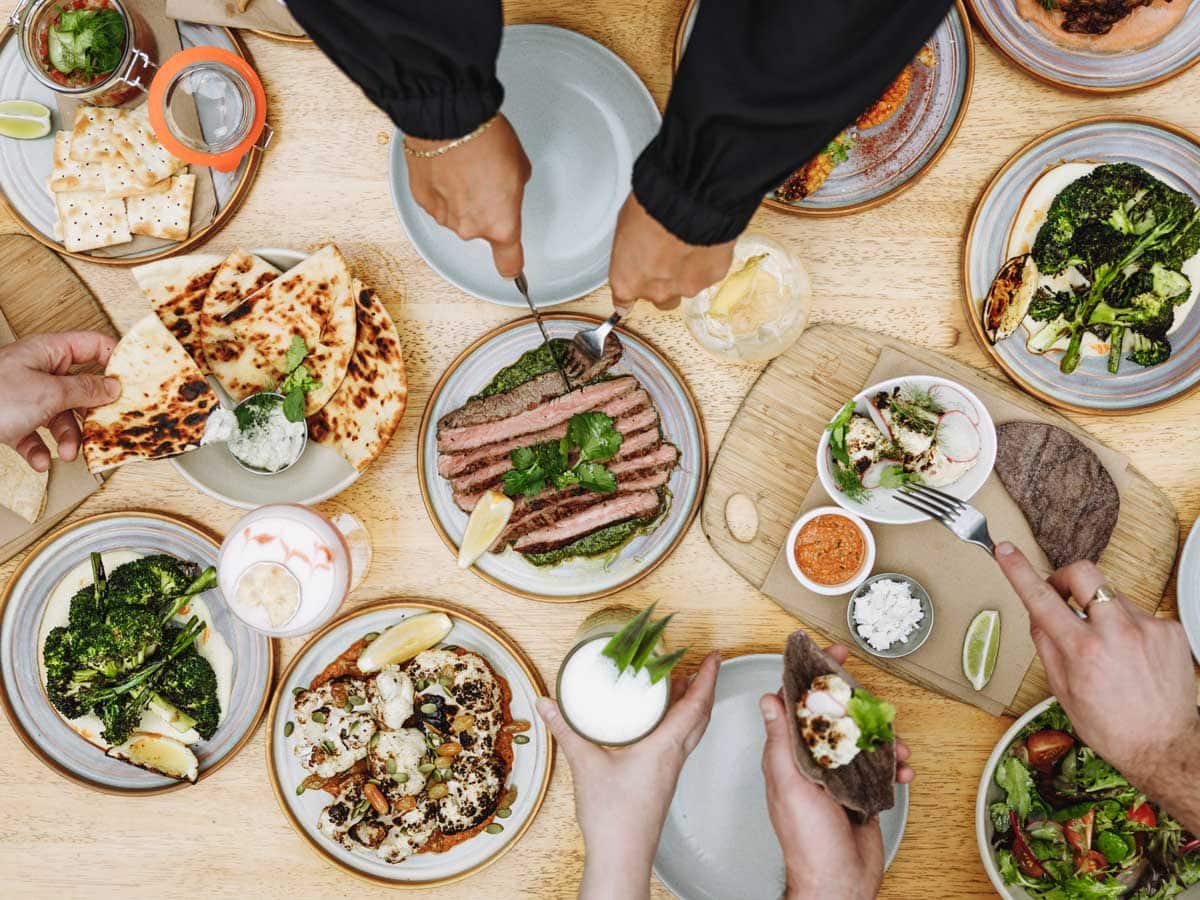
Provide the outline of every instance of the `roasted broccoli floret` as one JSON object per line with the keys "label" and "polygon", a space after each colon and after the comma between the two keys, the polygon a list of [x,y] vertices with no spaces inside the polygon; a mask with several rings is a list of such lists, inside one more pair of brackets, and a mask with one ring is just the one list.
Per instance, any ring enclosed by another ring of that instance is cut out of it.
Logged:
{"label": "roasted broccoli floret", "polygon": [[1154,293],[1177,304],[1183,302],[1191,295],[1191,283],[1189,278],[1181,272],[1170,269],[1160,263],[1154,263],[1148,273],[1151,284],[1150,290]]}
{"label": "roasted broccoli floret", "polygon": [[1119,232],[1103,222],[1089,222],[1078,228],[1071,243],[1072,260],[1089,278],[1102,266],[1113,260],[1121,259],[1131,250],[1137,239],[1136,235]]}
{"label": "roasted broccoli floret", "polygon": [[101,623],[76,636],[77,659],[83,666],[94,669],[107,677],[114,677],[140,666],[157,648],[162,631],[158,616],[151,610],[137,607],[115,606],[110,608]]}
{"label": "roasted broccoli floret", "polygon": [[1036,321],[1043,322],[1052,320],[1060,316],[1069,317],[1073,315],[1076,302],[1075,296],[1069,291],[1062,291],[1056,292],[1048,288],[1042,288],[1037,291],[1031,303],[1027,313]]}
{"label": "roasted broccoli floret", "polygon": [[102,723],[102,736],[109,744],[114,746],[124,743],[137,727],[149,696],[146,690],[128,692],[115,696],[104,702],[96,705],[95,711]]}
{"label": "roasted broccoli floret", "polygon": [[1106,325],[1110,326],[1119,325],[1126,326],[1147,336],[1159,337],[1165,335],[1174,322],[1174,307],[1171,302],[1152,293],[1146,293],[1135,297],[1128,308],[1115,308],[1104,302],[1097,305],[1088,320],[1088,329],[1096,333],[1097,326]]}
{"label": "roasted broccoli floret", "polygon": [[1159,364],[1165,361],[1170,357],[1172,350],[1169,340],[1165,337],[1151,337],[1138,333],[1133,333],[1130,351],[1127,358],[1136,364],[1147,367]]}
{"label": "roasted broccoli floret", "polygon": [[216,731],[221,713],[215,672],[207,660],[193,648],[175,659],[166,669],[157,685],[157,691],[180,710],[195,720],[195,730],[205,739],[211,738]]}
{"label": "roasted broccoli floret", "polygon": [[165,602],[161,611],[161,620],[164,624],[168,622],[185,607],[190,599],[215,586],[217,582],[216,569],[210,566],[203,571],[187,586],[182,594]]}
{"label": "roasted broccoli floret", "polygon": [[107,580],[107,596],[111,602],[117,602],[129,605],[159,605],[158,601],[175,597],[185,592],[195,577],[194,568],[168,555],[158,554],[134,560],[120,566],[111,573]]}
{"label": "roasted broccoli floret", "polygon": [[46,669],[46,684],[48,697],[57,710],[69,718],[75,718],[87,711],[82,695],[100,678],[99,672],[81,667],[76,658],[73,633],[69,628],[60,626],[53,629],[47,634],[43,649],[43,659]]}

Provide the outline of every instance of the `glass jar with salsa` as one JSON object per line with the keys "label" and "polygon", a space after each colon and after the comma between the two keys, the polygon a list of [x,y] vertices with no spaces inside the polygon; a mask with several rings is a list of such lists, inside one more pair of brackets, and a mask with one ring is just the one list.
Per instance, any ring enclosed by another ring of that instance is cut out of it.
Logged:
{"label": "glass jar with salsa", "polygon": [[66,94],[96,106],[119,106],[134,98],[148,86],[157,60],[157,50],[152,32],[142,17],[118,0],[21,0],[9,19],[20,42],[22,56],[27,66],[37,79],[56,92]]}

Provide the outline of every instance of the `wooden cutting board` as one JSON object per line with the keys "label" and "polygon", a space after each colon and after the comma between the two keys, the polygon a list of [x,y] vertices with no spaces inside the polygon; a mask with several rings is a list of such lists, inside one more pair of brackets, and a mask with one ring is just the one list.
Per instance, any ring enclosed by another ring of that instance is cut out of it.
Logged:
{"label": "wooden cutting board", "polygon": [[[1087,434],[1054,411],[1005,382],[929,350],[881,335],[843,326],[823,325],[810,328],[791,349],[770,364],[752,388],[729,428],[712,465],[701,517],[704,532],[718,554],[757,589],[762,588],[807,492],[816,477],[816,447],[826,424],[845,401],[863,389],[883,347],[890,347],[943,369],[973,392],[997,394],[1029,411],[1031,418],[1053,424],[1081,437]],[[1178,548],[1179,530],[1177,515],[1168,498],[1141,473],[1129,467],[1129,485],[1121,497],[1121,514],[1102,563],[1134,603],[1151,613],[1156,610],[1165,591]],[[737,493],[752,498],[758,513],[758,531],[749,543],[733,538],[724,515],[729,498]],[[1050,693],[1042,663],[1035,658],[1007,712],[1016,716]],[[888,670],[889,661],[870,657],[870,662]],[[977,552],[963,544],[964,552]]]}

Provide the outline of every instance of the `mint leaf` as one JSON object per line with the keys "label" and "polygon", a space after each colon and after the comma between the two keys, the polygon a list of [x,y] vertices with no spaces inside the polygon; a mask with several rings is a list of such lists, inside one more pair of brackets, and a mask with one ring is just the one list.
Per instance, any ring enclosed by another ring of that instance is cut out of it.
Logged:
{"label": "mint leaf", "polygon": [[897,465],[885,468],[881,473],[880,486],[884,488],[899,488],[907,484],[916,483],[920,483],[920,477],[915,473],[906,472],[901,466]]}
{"label": "mint leaf", "polygon": [[285,359],[285,368],[286,372],[291,373],[302,363],[309,353],[307,346],[303,338],[298,335],[293,335],[290,345],[286,352]]}
{"label": "mint leaf", "polygon": [[851,699],[846,706],[846,711],[860,728],[861,734],[857,746],[863,750],[873,750],[879,745],[893,741],[895,737],[892,725],[896,712],[893,705],[874,696],[864,689],[859,688],[854,690]]}
{"label": "mint leaf", "polygon": [[571,446],[578,448],[580,462],[606,460],[611,458],[619,451],[623,437],[614,427],[612,418],[601,412],[585,412],[572,417],[568,425],[566,440]]}
{"label": "mint leaf", "polygon": [[291,390],[284,395],[283,410],[286,419],[291,422],[299,422],[303,420],[306,406],[306,398],[305,391],[298,387]]}

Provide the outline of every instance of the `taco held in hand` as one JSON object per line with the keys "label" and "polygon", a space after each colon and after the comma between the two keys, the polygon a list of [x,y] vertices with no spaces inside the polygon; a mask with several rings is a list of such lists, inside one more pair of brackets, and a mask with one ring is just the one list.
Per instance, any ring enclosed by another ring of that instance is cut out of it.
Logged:
{"label": "taco held in hand", "polygon": [[825,787],[836,801],[845,807],[853,820],[860,823],[893,806],[896,766],[895,737],[892,725],[895,708],[870,694],[847,672],[819,648],[803,630],[789,636],[784,657],[783,689],[795,757],[799,770],[812,781]]}

